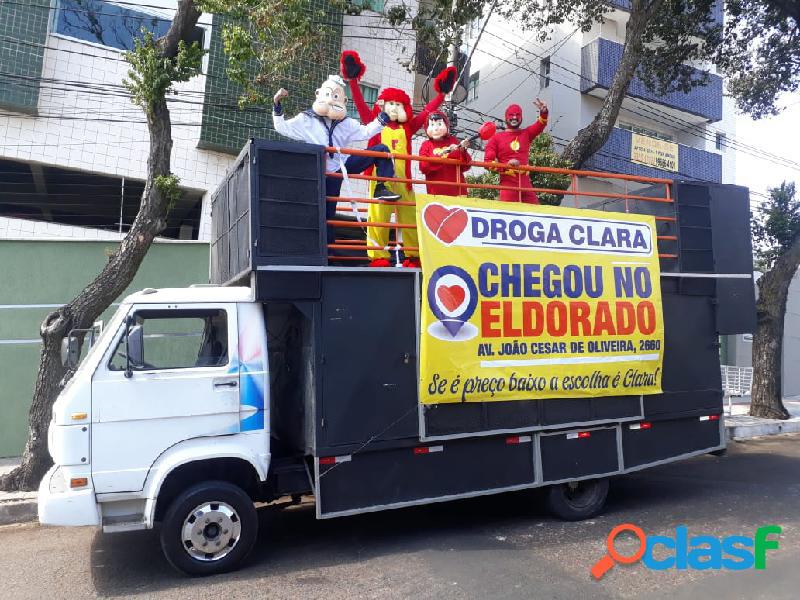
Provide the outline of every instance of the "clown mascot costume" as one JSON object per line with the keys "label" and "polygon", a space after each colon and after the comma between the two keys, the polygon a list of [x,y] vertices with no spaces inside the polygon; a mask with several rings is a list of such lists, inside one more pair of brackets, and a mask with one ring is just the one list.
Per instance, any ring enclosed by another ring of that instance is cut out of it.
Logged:
{"label": "clown mascot costume", "polygon": [[[527,165],[529,161],[529,153],[531,142],[546,128],[548,116],[548,109],[545,103],[537,99],[534,103],[539,110],[539,117],[534,124],[524,129],[521,128],[522,118],[522,109],[518,104],[512,104],[506,109],[505,116],[506,129],[498,132],[490,139],[485,150],[485,161],[505,163],[513,167],[523,164]],[[532,187],[529,172],[510,169],[500,171],[500,185],[526,189],[522,190],[500,190],[500,201],[539,204],[538,198]]]}
{"label": "clown mascot costume", "polygon": [[[410,98],[406,92],[396,88],[386,88],[382,90],[374,107],[370,108],[365,102],[359,86],[359,81],[367,69],[355,51],[343,51],[341,58],[342,76],[348,80],[353,100],[363,123],[370,123],[382,111],[386,113],[390,120],[380,133],[370,140],[370,145],[382,144],[387,146],[392,154],[405,155],[412,153],[411,137],[426,123],[429,115],[441,105],[446,94],[453,90],[457,77],[456,68],[448,67],[435,78],[434,85],[437,95],[417,116],[413,114]],[[414,192],[410,182],[386,182],[386,188],[399,195],[402,202],[412,204],[394,207],[390,204],[369,204],[368,217],[370,222],[388,223],[396,207],[397,213],[397,223],[416,225]],[[385,227],[367,227],[368,254],[373,267],[391,267],[387,248],[389,240],[389,229]],[[394,158],[394,176],[405,179],[411,179],[411,165],[409,160]],[[414,228],[401,228],[403,245],[409,248],[418,248],[418,235]],[[419,267],[418,250],[406,250],[403,267]]]}
{"label": "clown mascot costume", "polygon": [[464,172],[470,168],[471,158],[466,149],[469,144],[468,140],[460,141],[449,133],[450,126],[448,118],[443,112],[435,111],[428,118],[426,125],[426,132],[429,139],[424,142],[420,148],[420,156],[426,157],[443,158],[462,161],[462,164],[448,164],[424,161],[420,161],[420,169],[425,176],[427,181],[426,187],[429,194],[452,196],[467,195],[467,186],[449,185],[440,182],[448,182],[465,184]]}

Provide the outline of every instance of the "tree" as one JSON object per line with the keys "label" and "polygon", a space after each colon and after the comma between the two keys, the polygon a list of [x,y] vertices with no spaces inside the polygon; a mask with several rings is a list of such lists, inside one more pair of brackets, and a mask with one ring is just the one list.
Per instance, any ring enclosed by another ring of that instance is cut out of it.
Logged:
{"label": "tree", "polygon": [[[51,463],[47,450],[47,433],[54,401],[74,373],[61,362],[61,344],[72,329],[89,329],[94,322],[130,284],[154,239],[164,230],[169,209],[180,196],[179,180],[171,171],[171,152],[172,148],[171,119],[166,97],[173,83],[186,81],[199,72],[203,51],[195,44],[188,44],[202,10],[229,12],[236,18],[251,17],[250,24],[281,40],[300,40],[294,44],[278,44],[258,51],[258,58],[266,64],[274,63],[276,73],[286,68],[291,55],[303,47],[312,47],[331,30],[325,23],[317,23],[321,15],[309,10],[307,0],[180,0],[168,33],[156,40],[144,31],[133,51],[125,55],[131,67],[125,83],[133,101],[145,114],[150,139],[146,181],[139,210],[129,231],[100,273],[70,302],[47,315],[40,328],[42,346],[29,417],[29,430],[21,465],[0,479],[0,490],[34,490]],[[226,43],[226,48],[247,59],[247,50],[235,42]]]}
{"label": "tree", "polygon": [[[531,145],[529,156],[531,165],[543,167],[568,168],[569,164],[552,149],[552,139],[550,135],[543,133],[536,137]],[[571,184],[571,178],[567,175],[534,171],[529,173],[533,187],[546,189],[567,190]],[[466,175],[467,183],[499,185],[499,175],[491,171],[486,171],[478,175]],[[489,188],[470,188],[467,194],[471,197],[495,200],[499,197],[498,190]],[[564,195],[543,192],[538,194],[541,203],[547,205],[561,205]]]}
{"label": "tree", "polygon": [[756,118],[779,113],[776,102],[782,92],[794,92],[800,88],[800,4],[795,0],[726,0],[726,21],[723,41],[716,57],[716,62],[728,77],[728,91],[736,98],[738,108]]}
{"label": "tree", "polygon": [[[580,131],[564,148],[562,156],[574,168],[578,168],[605,144],[611,134],[631,81],[637,74],[649,89],[661,94],[677,90],[689,91],[693,87],[707,83],[709,74],[686,65],[687,61],[711,60],[720,44],[721,28],[712,18],[716,0],[630,0],[626,35],[620,63],[600,109],[591,123]],[[422,5],[412,22],[425,39],[438,39],[443,47],[455,37],[454,32],[491,6],[500,15],[529,31],[538,32],[538,41],[543,42],[551,36],[554,26],[568,23],[585,32],[622,2],[610,0],[465,0],[433,0]],[[398,23],[409,16],[396,9],[391,22]]]}
{"label": "tree", "polygon": [[755,251],[761,268],[767,269],[757,282],[759,292],[756,306],[757,316],[757,326],[753,341],[753,379],[750,415],[758,417],[788,419],[790,415],[782,403],[782,356],[784,333],[784,321],[789,288],[800,263],[800,201],[795,199],[795,184],[783,182],[780,186],[769,190],[770,199],[758,208],[752,219],[752,231]]}

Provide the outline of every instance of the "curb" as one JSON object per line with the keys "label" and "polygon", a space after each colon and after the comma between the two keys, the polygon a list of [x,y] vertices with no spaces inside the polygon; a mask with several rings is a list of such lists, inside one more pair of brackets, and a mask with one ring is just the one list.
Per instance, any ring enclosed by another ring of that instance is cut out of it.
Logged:
{"label": "curb", "polygon": [[729,441],[737,441],[757,437],[800,432],[800,419],[792,419],[787,421],[770,421],[765,423],[741,425],[726,425],[727,437]]}
{"label": "curb", "polygon": [[4,525],[36,521],[38,516],[37,507],[37,493],[26,493],[0,494],[0,525]]}

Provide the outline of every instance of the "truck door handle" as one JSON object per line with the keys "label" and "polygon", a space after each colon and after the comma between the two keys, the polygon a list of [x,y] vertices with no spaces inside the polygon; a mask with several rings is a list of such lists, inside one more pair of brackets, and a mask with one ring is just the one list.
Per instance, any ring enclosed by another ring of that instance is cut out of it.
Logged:
{"label": "truck door handle", "polygon": [[238,386],[238,383],[235,381],[230,381],[228,382],[218,383],[214,383],[214,387],[217,388],[224,388],[222,387],[234,388]]}

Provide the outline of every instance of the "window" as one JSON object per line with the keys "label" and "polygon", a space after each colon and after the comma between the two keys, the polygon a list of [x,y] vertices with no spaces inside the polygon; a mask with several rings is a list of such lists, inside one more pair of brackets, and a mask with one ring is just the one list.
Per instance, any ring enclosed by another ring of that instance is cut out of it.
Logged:
{"label": "window", "polygon": [[126,345],[126,336],[122,336],[109,364],[109,370],[124,371],[128,364],[127,354],[130,353],[130,366],[134,370],[180,369],[198,367],[215,367],[227,365],[228,359],[227,317],[224,310],[199,309],[195,310],[143,310],[136,313],[128,330],[128,341]]}
{"label": "window", "polygon": [[351,0],[351,4],[358,6],[364,9],[382,13],[385,7],[385,0]]}
{"label": "window", "polygon": [[539,71],[540,75],[540,89],[548,88],[550,84],[550,75],[551,65],[550,56],[540,59],[540,67]]}
{"label": "window", "polygon": [[721,151],[727,146],[726,133],[717,133],[715,137],[715,145],[716,149]]}
{"label": "window", "polygon": [[[155,37],[163,36],[169,29],[172,20],[161,14],[155,14],[131,8],[126,4],[122,5],[102,0],[59,0],[57,12],[54,23],[54,32],[66,36],[120,50],[133,50],[134,40],[141,37],[142,29],[152,32]],[[203,42],[203,29],[195,26],[191,41],[197,41],[202,48]]]}
{"label": "window", "polygon": [[619,128],[638,134],[666,141],[673,142],[675,141],[673,135],[660,132],[638,125],[621,122],[618,126]]}
{"label": "window", "polygon": [[478,98],[479,88],[479,79],[480,73],[479,71],[470,75],[468,82],[467,95],[467,101],[471,101]]}
{"label": "window", "polygon": [[[372,107],[377,100],[379,91],[377,87],[365,84],[359,84],[365,102],[368,106]],[[346,93],[348,100],[347,115],[359,121],[359,115],[354,103],[352,102],[352,98],[349,86],[346,86]]]}

